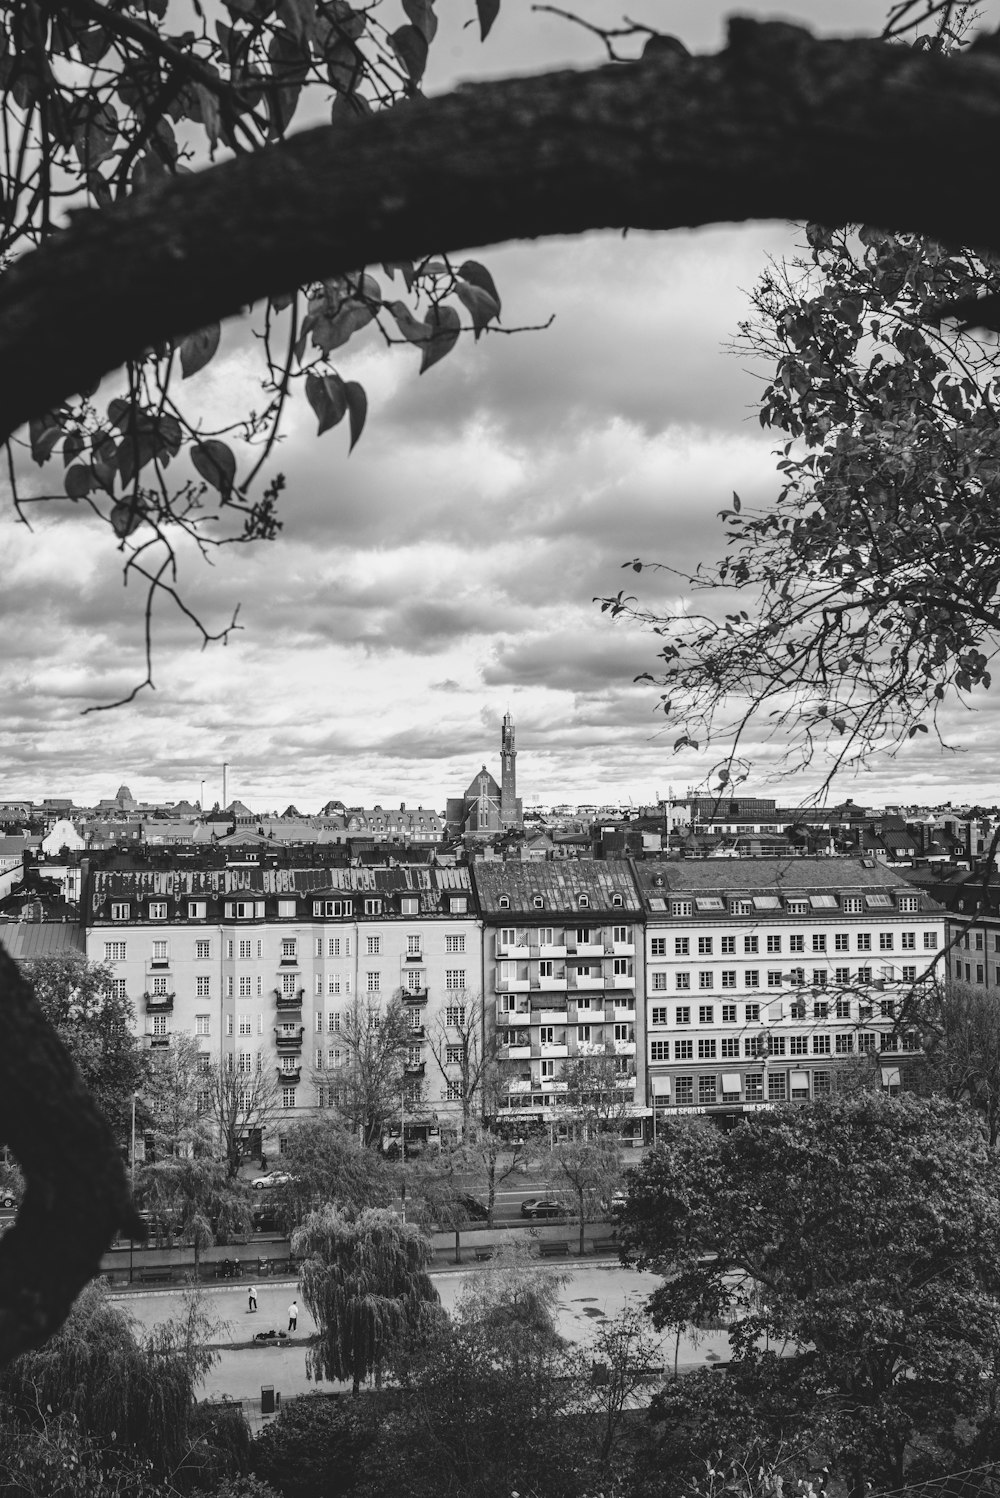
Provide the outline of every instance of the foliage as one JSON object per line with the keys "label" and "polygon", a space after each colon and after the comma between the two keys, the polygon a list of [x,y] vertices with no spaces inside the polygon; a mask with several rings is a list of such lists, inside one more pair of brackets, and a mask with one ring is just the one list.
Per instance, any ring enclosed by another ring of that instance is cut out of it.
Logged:
{"label": "foliage", "polygon": [[442,1076],[454,1075],[454,1068],[457,1063],[462,1105],[461,1139],[468,1140],[478,1118],[482,1117],[497,1060],[498,1038],[492,1006],[486,1005],[481,994],[474,996],[456,991],[454,1009],[458,1017],[449,1024],[446,1012],[439,1011],[435,1024],[428,1036],[430,1048]]}
{"label": "foliage", "polygon": [[563,1097],[566,1114],[584,1125],[584,1130],[619,1128],[629,1116],[634,1088],[633,1084],[622,1086],[623,1079],[634,1078],[634,1056],[616,1056],[613,1046],[609,1045],[585,1054],[579,1054],[565,1063],[560,1078],[566,1085]]}
{"label": "foliage", "polygon": [[97,1449],[120,1451],[129,1463],[146,1462],[155,1476],[172,1472],[187,1448],[195,1375],[191,1359],[172,1342],[141,1341],[128,1314],[107,1300],[99,1287],[92,1285],[81,1294],[64,1326],[40,1349],[17,1358],[0,1376],[0,1391],[23,1424],[44,1430],[44,1413],[50,1409],[75,1422],[85,1440]]}
{"label": "foliage", "polygon": [[996,1147],[1000,1136],[1000,1011],[993,996],[984,989],[949,980],[944,990],[936,987],[921,1000],[919,1017],[924,1056],[922,1068],[924,1085],[946,1097],[969,1104],[980,1118],[985,1135],[991,1147]]}
{"label": "foliage", "polygon": [[154,1157],[170,1156],[183,1157],[208,1152],[213,1141],[210,1118],[199,1109],[198,1092],[205,1089],[204,1074],[199,1058],[202,1053],[197,1038],[183,1032],[173,1032],[169,1046],[151,1052],[148,1059],[149,1070],[141,1095],[143,1133],[152,1136]]}
{"label": "foliage", "polygon": [[315,1394],[283,1401],[280,1412],[253,1443],[253,1472],[273,1486],[285,1498],[337,1498],[354,1491],[359,1463],[377,1435],[379,1424],[378,1408],[368,1396],[352,1400]]}
{"label": "foliage", "polygon": [[135,1015],[130,999],[113,993],[113,970],[108,965],[91,962],[82,955],[31,958],[20,963],[46,1017],[73,1058],[85,1082],[121,1142],[129,1138],[133,1093],[143,1085],[147,1070],[135,1037]]}
{"label": "foliage", "polygon": [[0,1490],[6,1498],[175,1498],[176,1489],[163,1486],[152,1477],[147,1462],[130,1460],[119,1450],[106,1450],[84,1433],[75,1417],[49,1411],[37,1412],[33,1428],[27,1428],[0,1405]]}
{"label": "foliage", "polygon": [[335,1108],[350,1129],[359,1135],[366,1146],[379,1148],[390,1120],[399,1115],[404,1079],[404,1066],[409,1043],[409,1021],[402,1001],[397,993],[384,1008],[374,1001],[357,996],[344,1016],[341,1036],[347,1052],[347,1063],[337,1073],[331,1090]]}
{"label": "foliage", "polygon": [[325,1206],[308,1217],[292,1236],[292,1253],[305,1259],[301,1271],[302,1295],[319,1328],[319,1337],[307,1354],[307,1369],[318,1378],[352,1380],[355,1395],[363,1379],[374,1373],[380,1377],[387,1355],[400,1336],[424,1326],[429,1308],[438,1306],[439,1298],[427,1272],[433,1250],[423,1232],[387,1211],[366,1208],[351,1222],[332,1206]]}
{"label": "foliage", "polygon": [[604,610],[643,621],[661,637],[661,709],[684,729],[676,747],[729,742],[721,786],[743,777],[737,756],[746,733],[792,736],[788,768],[806,765],[820,751],[831,767],[864,761],[877,751],[894,750],[919,733],[936,732],[941,706],[989,688],[998,627],[1000,448],[996,419],[1000,372],[995,344],[940,320],[942,303],[1000,289],[999,262],[909,235],[807,226],[808,255],[767,269],[752,296],[752,317],[744,324],[737,351],[768,362],[772,371],[760,401],[760,424],[785,435],[777,454],[781,486],[775,502],[759,512],[743,508],[738,495],[722,513],[729,549],[723,560],[682,581],[710,599],[709,611],[683,610],[668,618],[624,595],[601,601]]}
{"label": "foliage", "polygon": [[482,1270],[466,1280],[457,1304],[455,1318],[457,1324],[474,1329],[478,1327],[491,1334],[506,1331],[523,1339],[555,1347],[562,1346],[562,1341],[557,1332],[554,1313],[560,1291],[568,1276],[552,1269],[539,1267],[534,1245],[523,1239],[506,1237],[496,1244],[491,1258]]}
{"label": "foliage", "polygon": [[633,1306],[627,1306],[614,1318],[600,1322],[591,1350],[595,1371],[594,1385],[602,1424],[602,1435],[599,1457],[602,1462],[607,1462],[621,1437],[626,1414],[630,1404],[654,1382],[659,1382],[660,1344],[649,1332],[646,1314]]}
{"label": "foliage", "polygon": [[319,1200],[334,1202],[346,1214],[368,1207],[385,1207],[395,1193],[393,1174],[384,1159],[375,1151],[365,1147],[339,1117],[321,1116],[295,1125],[288,1133],[281,1161],[282,1166],[293,1178],[293,1182],[268,1192],[268,1202],[287,1222],[300,1221],[310,1205]]}
{"label": "foliage", "polygon": [[141,1169],[136,1179],[136,1199],[140,1206],[150,1209],[158,1222],[168,1224],[193,1244],[196,1280],[198,1276],[201,1251],[219,1240],[226,1242],[233,1236],[249,1235],[252,1230],[252,1199],[249,1186],[229,1176],[226,1166],[203,1159],[170,1159]]}
{"label": "foliage", "polygon": [[190,1444],[174,1479],[182,1489],[198,1488],[218,1495],[224,1486],[237,1487],[232,1498],[239,1498],[240,1484],[244,1485],[243,1498],[272,1498],[266,1489],[257,1495],[252,1491],[256,1480],[248,1475],[252,1457],[253,1440],[241,1403],[228,1401],[220,1404],[199,1403],[193,1410],[190,1426]]}
{"label": "foliage", "polygon": [[547,1140],[540,1125],[526,1120],[515,1126],[486,1122],[477,1127],[467,1151],[470,1164],[475,1170],[485,1189],[488,1225],[493,1226],[497,1189],[512,1176],[525,1173],[530,1165],[547,1149]]}
{"label": "foliage", "polygon": [[[0,261],[8,263],[43,244],[70,211],[104,209],[227,154],[261,154],[304,121],[331,116],[335,122],[395,107],[417,96],[438,20],[430,3],[407,3],[405,23],[389,30],[378,7],[355,8],[340,0],[303,0],[276,8],[260,0],[239,0],[208,25],[197,6],[175,13],[160,1],[143,9],[100,3],[54,8],[41,0],[22,0],[0,19],[0,102],[6,146],[0,189],[7,210],[0,225]],[[275,537],[283,478],[263,475],[293,392],[304,393],[322,434],[346,419],[353,448],[365,424],[367,402],[363,386],[339,373],[340,352],[356,337],[418,348],[423,372],[450,352],[464,326],[477,337],[500,316],[500,298],[485,266],[430,256],[311,283],[256,308],[254,321],[264,399],[251,411],[234,392],[217,415],[207,416],[203,371],[224,346],[218,322],[137,355],[111,391],[86,391],[40,416],[10,452],[15,504],[29,490],[38,498],[30,466],[61,458],[62,473],[44,498],[85,505],[108,526],[125,556],[125,577],[142,578],[150,594],[172,599],[207,638],[211,638],[178,597],[172,566],[178,553]],[[477,0],[486,35],[499,0]]]}
{"label": "foliage", "polygon": [[584,1254],[584,1223],[605,1216],[606,1202],[621,1182],[622,1166],[621,1148],[616,1137],[599,1133],[594,1138],[569,1140],[552,1152],[554,1178],[571,1197],[579,1223],[579,1253]]}
{"label": "foliage", "polygon": [[[672,1328],[712,1318],[730,1322],[733,1385],[786,1431],[816,1433],[820,1415],[830,1466],[843,1472],[856,1490],[867,1478],[891,1486],[902,1484],[915,1442],[957,1443],[959,1420],[973,1426],[981,1414],[1000,1322],[1000,1285],[992,1246],[1000,1224],[1000,1167],[969,1112],[945,1100],[863,1094],[754,1114],[728,1135],[705,1130],[700,1148],[694,1130],[666,1126],[659,1147],[635,1170],[622,1222],[625,1251],[667,1277],[649,1299],[655,1325]],[[720,1434],[706,1431],[693,1386],[670,1396],[670,1419],[677,1424],[680,1401],[695,1429],[692,1453]]]}

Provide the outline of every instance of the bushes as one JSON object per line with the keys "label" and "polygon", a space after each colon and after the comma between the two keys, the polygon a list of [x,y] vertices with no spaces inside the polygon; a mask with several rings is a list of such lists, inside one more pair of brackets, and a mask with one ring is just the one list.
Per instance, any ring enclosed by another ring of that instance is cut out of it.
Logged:
{"label": "bushes", "polygon": [[254,1441],[251,1458],[253,1474],[271,1484],[285,1498],[339,1498],[354,1491],[360,1463],[375,1438],[378,1423],[371,1400],[363,1395],[355,1399],[326,1396],[316,1393],[284,1402],[279,1417]]}

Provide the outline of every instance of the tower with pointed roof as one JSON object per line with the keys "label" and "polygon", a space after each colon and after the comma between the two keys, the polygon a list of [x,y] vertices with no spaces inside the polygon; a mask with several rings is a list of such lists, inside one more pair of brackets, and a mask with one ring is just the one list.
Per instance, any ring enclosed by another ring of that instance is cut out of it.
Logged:
{"label": "tower with pointed roof", "polygon": [[501,775],[500,798],[500,821],[504,830],[517,829],[522,828],[522,805],[516,794],[516,760],[515,731],[512,717],[509,711],[503,716],[501,732]]}

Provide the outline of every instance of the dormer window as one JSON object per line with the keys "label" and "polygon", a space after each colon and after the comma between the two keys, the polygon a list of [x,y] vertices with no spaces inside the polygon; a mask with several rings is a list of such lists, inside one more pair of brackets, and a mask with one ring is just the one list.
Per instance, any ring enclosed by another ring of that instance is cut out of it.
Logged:
{"label": "dormer window", "polygon": [[623,906],[623,896],[620,894],[614,894],[612,897],[612,906],[619,908]]}
{"label": "dormer window", "polygon": [[130,907],[128,903],[112,903],[111,908],[111,917],[112,921],[123,921],[130,919]]}
{"label": "dormer window", "polygon": [[502,909],[510,909],[510,898],[505,895],[501,895],[498,900],[498,906]]}
{"label": "dormer window", "polygon": [[589,895],[585,894],[581,894],[579,897],[578,904],[580,908],[585,908],[589,907]]}
{"label": "dormer window", "polygon": [[165,921],[167,918],[167,902],[163,901],[151,901],[149,905],[149,919],[152,921]]}
{"label": "dormer window", "polygon": [[296,914],[296,901],[293,899],[279,899],[277,912],[279,918],[294,918]]}
{"label": "dormer window", "polygon": [[382,903],[381,899],[371,898],[366,898],[364,902],[364,911],[365,915],[379,915],[382,911]]}
{"label": "dormer window", "polygon": [[543,908],[544,906],[543,896],[535,895],[532,902],[534,908]]}

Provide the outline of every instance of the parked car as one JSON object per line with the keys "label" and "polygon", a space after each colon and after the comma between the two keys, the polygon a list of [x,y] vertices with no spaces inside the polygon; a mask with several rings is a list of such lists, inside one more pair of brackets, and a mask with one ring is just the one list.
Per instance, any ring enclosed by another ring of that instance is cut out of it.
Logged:
{"label": "parked car", "polygon": [[603,1203],[604,1209],[608,1215],[615,1215],[623,1211],[627,1204],[628,1200],[627,1194],[624,1190],[620,1189],[613,1192],[609,1198]]}
{"label": "parked car", "polygon": [[287,1185],[295,1183],[298,1178],[286,1172],[276,1170],[272,1170],[261,1176],[254,1178],[251,1183],[253,1189],[258,1190]]}
{"label": "parked car", "polygon": [[13,1208],[18,1204],[18,1197],[8,1190],[0,1190],[0,1206],[6,1209]]}
{"label": "parked car", "polygon": [[521,1203],[520,1216],[533,1219],[546,1218],[563,1218],[568,1216],[568,1210],[559,1200],[548,1198],[535,1198],[526,1200]]}
{"label": "parked car", "polygon": [[459,1199],[471,1221],[484,1222],[488,1220],[489,1213],[486,1205],[470,1194],[463,1194]]}

